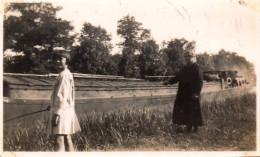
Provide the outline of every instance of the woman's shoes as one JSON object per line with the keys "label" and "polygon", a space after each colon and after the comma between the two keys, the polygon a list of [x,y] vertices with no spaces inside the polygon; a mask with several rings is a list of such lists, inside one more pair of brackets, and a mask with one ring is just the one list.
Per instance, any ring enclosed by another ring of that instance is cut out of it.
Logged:
{"label": "woman's shoes", "polygon": [[[186,128],[186,132],[189,133],[191,132],[196,133],[198,132],[198,126],[192,126],[188,125]],[[193,127],[193,131],[192,129]]]}

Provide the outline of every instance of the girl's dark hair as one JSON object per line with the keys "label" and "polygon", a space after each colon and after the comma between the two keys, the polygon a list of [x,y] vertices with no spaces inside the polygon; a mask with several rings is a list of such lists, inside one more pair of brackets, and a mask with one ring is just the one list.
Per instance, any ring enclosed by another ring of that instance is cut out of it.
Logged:
{"label": "girl's dark hair", "polygon": [[62,57],[66,58],[66,63],[69,64],[71,60],[71,57],[69,53],[65,51],[63,51],[60,53],[60,57]]}

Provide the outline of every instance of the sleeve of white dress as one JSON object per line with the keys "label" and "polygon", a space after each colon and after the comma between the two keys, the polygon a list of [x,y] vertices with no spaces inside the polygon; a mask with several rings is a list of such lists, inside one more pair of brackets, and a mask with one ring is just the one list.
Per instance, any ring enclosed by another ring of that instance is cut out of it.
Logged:
{"label": "sleeve of white dress", "polygon": [[61,79],[61,83],[58,90],[57,95],[57,101],[56,101],[58,108],[57,107],[54,111],[54,115],[55,114],[61,115],[61,113],[64,107],[66,107],[65,103],[67,103],[66,101],[68,100],[70,88],[70,81],[68,76],[67,75],[63,75]]}

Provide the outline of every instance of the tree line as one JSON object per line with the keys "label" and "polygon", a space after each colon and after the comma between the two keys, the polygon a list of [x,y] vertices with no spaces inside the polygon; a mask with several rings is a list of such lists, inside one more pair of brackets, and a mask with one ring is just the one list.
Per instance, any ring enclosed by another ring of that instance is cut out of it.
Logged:
{"label": "tree line", "polygon": [[[9,49],[21,55],[11,56],[4,56],[4,72],[15,73],[33,73],[38,74],[57,73],[58,71],[55,60],[60,48],[71,53],[70,68],[72,72],[79,73],[111,75],[118,75],[128,77],[142,78],[146,76],[167,76],[174,75],[185,65],[184,54],[195,50],[196,46],[196,41],[189,41],[184,38],[179,39],[175,38],[158,44],[151,35],[151,30],[144,28],[141,22],[136,21],[135,16],[127,15],[118,20],[117,27],[117,35],[121,37],[122,41],[118,45],[121,49],[121,54],[112,54],[112,50],[113,46],[111,42],[112,37],[105,29],[100,26],[95,26],[86,21],[83,25],[80,33],[73,33],[74,28],[69,21],[57,17],[56,14],[63,8],[59,6],[54,6],[50,3],[10,3],[5,7],[4,22],[4,51]],[[254,74],[254,66],[243,57],[234,52],[225,51],[223,48],[216,54],[201,53],[197,55],[197,61],[204,71],[215,70],[239,70],[247,74]]]}

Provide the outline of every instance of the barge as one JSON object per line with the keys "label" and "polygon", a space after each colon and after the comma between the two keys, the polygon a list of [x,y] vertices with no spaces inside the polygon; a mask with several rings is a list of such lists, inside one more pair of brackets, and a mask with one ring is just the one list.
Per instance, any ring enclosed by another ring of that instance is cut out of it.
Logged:
{"label": "barge", "polygon": [[[73,74],[75,85],[75,99],[77,115],[80,117],[92,112],[104,112],[117,111],[125,107],[141,107],[153,105],[159,107],[160,105],[173,104],[177,90],[178,84],[165,86],[163,85],[163,81],[151,81],[143,79],[135,79],[125,78],[121,76],[101,75],[82,74],[74,73]],[[4,121],[25,114],[45,109],[49,106],[52,87],[56,80],[57,74],[40,75],[30,74],[23,74],[3,73],[3,103]],[[222,81],[204,81],[202,92],[202,101],[212,101],[220,93],[225,94],[230,93],[230,90],[234,91],[243,92],[242,87],[228,88],[228,84]],[[45,120],[47,112],[43,112],[20,118],[4,123],[5,126],[17,124],[29,124],[40,121]],[[243,86],[244,88],[248,86]]]}

